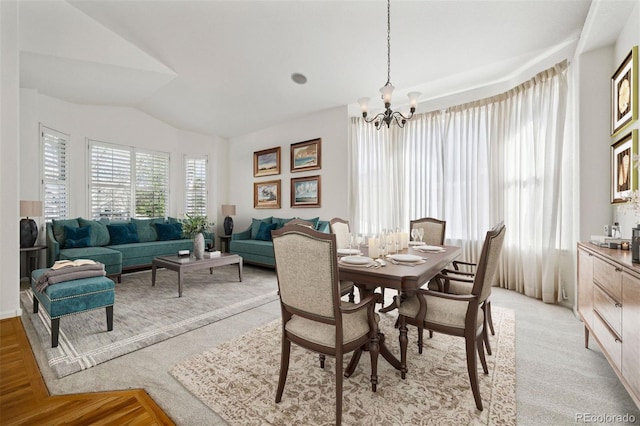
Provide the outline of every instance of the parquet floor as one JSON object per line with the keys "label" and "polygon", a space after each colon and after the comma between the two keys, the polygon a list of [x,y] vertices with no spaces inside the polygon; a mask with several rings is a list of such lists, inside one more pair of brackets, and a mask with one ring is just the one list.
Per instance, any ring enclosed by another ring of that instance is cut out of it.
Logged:
{"label": "parquet floor", "polygon": [[120,391],[50,396],[43,380],[20,319],[16,317],[0,321],[0,424],[4,426],[15,425],[101,425],[105,424],[150,425],[174,425],[171,420],[144,390],[139,389]]}

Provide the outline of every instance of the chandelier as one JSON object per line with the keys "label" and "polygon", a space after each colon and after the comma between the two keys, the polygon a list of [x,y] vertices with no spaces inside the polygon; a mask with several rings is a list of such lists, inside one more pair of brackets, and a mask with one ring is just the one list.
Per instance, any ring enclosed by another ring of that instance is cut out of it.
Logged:
{"label": "chandelier", "polygon": [[388,0],[387,9],[387,61],[388,65],[387,70],[387,83],[380,89],[382,101],[384,101],[385,111],[377,114],[373,118],[369,119],[367,117],[368,104],[370,99],[366,97],[358,99],[362,112],[362,116],[367,123],[373,123],[378,130],[382,127],[381,124],[385,123],[388,129],[393,122],[402,128],[405,125],[406,121],[412,118],[416,109],[417,101],[421,93],[417,92],[410,92],[408,95],[410,102],[410,114],[406,116],[399,112],[391,110],[391,99],[394,88],[390,81],[390,0]]}

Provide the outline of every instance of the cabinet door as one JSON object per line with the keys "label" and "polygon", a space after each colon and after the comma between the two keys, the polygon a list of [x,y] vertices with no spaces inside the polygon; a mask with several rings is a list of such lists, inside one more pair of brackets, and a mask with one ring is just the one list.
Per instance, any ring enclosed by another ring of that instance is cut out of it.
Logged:
{"label": "cabinet door", "polygon": [[622,375],[631,387],[636,396],[636,400],[640,399],[640,279],[624,271],[622,288],[623,304],[622,311],[623,315],[622,320]]}
{"label": "cabinet door", "polygon": [[593,255],[584,249],[578,248],[578,311],[587,325],[591,328],[593,321],[593,266]]}

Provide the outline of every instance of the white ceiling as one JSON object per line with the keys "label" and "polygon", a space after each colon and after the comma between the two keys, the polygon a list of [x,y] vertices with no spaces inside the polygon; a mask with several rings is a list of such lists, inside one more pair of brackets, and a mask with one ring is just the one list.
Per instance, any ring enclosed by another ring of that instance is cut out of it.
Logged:
{"label": "white ceiling", "polygon": [[[386,82],[386,1],[169,1],[106,1],[20,1],[21,87],[36,89],[45,94],[79,104],[133,106],[178,128],[231,138],[261,129],[316,111],[349,104],[352,111],[358,97],[371,96],[373,108],[379,103],[377,89]],[[583,50],[614,42],[617,32],[609,26],[598,36],[600,24],[589,0],[510,0],[408,1],[394,0],[391,5],[391,81],[396,87],[393,105],[403,104],[406,93],[415,89],[423,93],[421,100],[434,99],[513,77],[517,72],[559,52],[575,49],[586,22],[591,24],[590,39],[580,41]],[[607,21],[623,18],[633,8],[636,0],[598,1]],[[289,76],[296,71],[307,76],[307,85],[296,85]]]}

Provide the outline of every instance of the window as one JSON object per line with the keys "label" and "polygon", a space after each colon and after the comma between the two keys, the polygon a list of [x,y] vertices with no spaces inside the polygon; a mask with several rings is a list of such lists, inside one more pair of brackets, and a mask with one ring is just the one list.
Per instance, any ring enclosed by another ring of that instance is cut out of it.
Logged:
{"label": "window", "polygon": [[207,214],[207,165],[208,161],[206,156],[196,157],[185,156],[185,213],[189,215],[199,215],[203,216]]}
{"label": "window", "polygon": [[67,218],[69,202],[68,198],[69,190],[68,172],[67,143],[69,136],[41,125],[41,143],[43,155],[42,159],[44,203],[44,216],[46,221],[57,219]]}
{"label": "window", "polygon": [[130,217],[146,218],[151,217],[164,217],[168,213],[169,191],[169,154],[144,151],[139,151],[131,147],[104,143],[97,141],[89,141],[90,180],[90,214],[94,218],[126,219]]}

